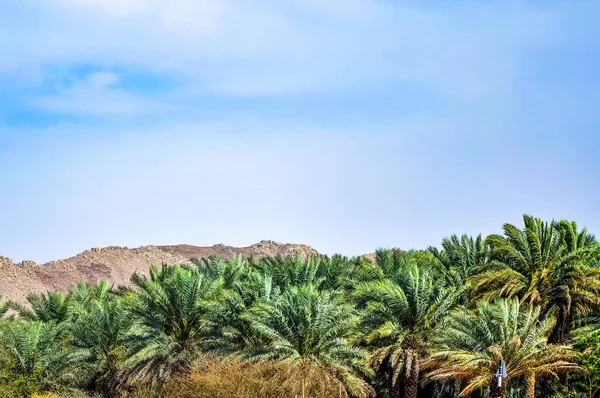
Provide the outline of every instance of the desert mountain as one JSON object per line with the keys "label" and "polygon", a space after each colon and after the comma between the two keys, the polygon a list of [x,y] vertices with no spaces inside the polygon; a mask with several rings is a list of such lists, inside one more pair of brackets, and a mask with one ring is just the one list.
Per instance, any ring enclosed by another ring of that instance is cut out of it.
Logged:
{"label": "desert mountain", "polygon": [[236,253],[246,257],[260,258],[268,256],[301,254],[299,255],[319,254],[307,245],[286,244],[270,241],[263,241],[247,247],[231,247],[220,244],[208,247],[186,245],[164,246],[145,246],[133,249],[118,247],[95,248],[84,252],[73,257],[40,265],[29,261],[14,263],[8,258],[0,256],[0,293],[4,298],[23,303],[28,293],[50,290],[65,291],[72,285],[79,282],[95,283],[104,279],[115,285],[126,285],[134,272],[146,274],[150,265],[173,264],[187,264],[192,259],[214,255],[225,260],[231,259]]}

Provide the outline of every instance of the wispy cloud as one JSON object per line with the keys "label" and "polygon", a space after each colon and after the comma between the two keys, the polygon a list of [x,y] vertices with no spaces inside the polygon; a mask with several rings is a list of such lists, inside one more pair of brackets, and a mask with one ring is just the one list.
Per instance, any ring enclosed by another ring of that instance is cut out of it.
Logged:
{"label": "wispy cloud", "polygon": [[89,74],[82,79],[76,79],[67,86],[58,86],[53,94],[32,99],[32,104],[42,110],[60,113],[75,114],[79,116],[132,116],[160,112],[166,110],[167,106],[159,102],[135,95],[119,87],[119,75],[113,72],[95,72]]}
{"label": "wispy cloud", "polygon": [[412,81],[444,95],[475,99],[502,90],[509,85],[518,70],[523,50],[539,43],[551,27],[548,14],[531,4],[493,2],[488,5],[462,5],[450,11],[409,3],[391,3],[367,0],[331,1],[318,0],[281,2],[238,0],[176,0],[168,2],[153,0],[67,0],[55,1],[35,0],[37,7],[21,6],[17,3],[3,4],[5,18],[0,25],[0,37],[13,37],[0,46],[12,57],[0,61],[0,70],[75,64],[79,63],[141,68],[158,73],[171,73],[187,79],[201,91],[248,96],[329,90],[350,85],[367,85],[375,81]]}
{"label": "wispy cloud", "polygon": [[599,227],[595,199],[600,193],[591,181],[597,180],[599,109],[600,27],[595,19],[600,7],[596,0],[537,2],[525,0],[506,1],[270,0],[0,0],[0,115],[0,176],[0,184],[11,194],[0,196],[0,208],[10,209],[0,231],[0,255],[43,260],[69,255],[91,246],[158,243],[247,244],[266,238],[311,243],[323,251],[356,254],[383,246],[424,247],[451,233],[497,231],[503,221],[518,222],[522,212],[551,217],[569,217]]}

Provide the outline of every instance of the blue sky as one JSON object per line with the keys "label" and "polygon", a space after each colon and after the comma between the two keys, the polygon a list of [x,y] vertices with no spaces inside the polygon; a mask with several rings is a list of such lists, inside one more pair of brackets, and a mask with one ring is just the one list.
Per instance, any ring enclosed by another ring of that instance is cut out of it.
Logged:
{"label": "blue sky", "polygon": [[47,261],[73,255],[87,248],[114,245],[133,247],[146,244],[247,245],[263,239],[310,244],[324,253],[362,254],[380,247],[426,247],[453,233],[497,233],[504,222],[519,223],[522,213],[575,220],[596,232],[600,231],[598,206],[600,163],[600,72],[600,3],[593,1],[439,1],[333,0],[25,0],[0,3],[0,184],[4,189],[0,201],[0,254],[19,260]]}

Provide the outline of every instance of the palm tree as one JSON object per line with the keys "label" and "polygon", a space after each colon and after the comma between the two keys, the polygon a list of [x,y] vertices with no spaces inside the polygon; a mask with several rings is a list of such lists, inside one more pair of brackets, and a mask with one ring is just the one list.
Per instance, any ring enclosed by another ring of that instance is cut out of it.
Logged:
{"label": "palm tree", "polygon": [[[431,381],[460,381],[464,387],[458,396],[465,397],[474,392],[489,387],[494,395],[495,373],[499,366],[501,359],[505,361],[508,376],[505,380],[505,386],[516,379],[525,379],[526,398],[534,398],[536,377],[555,377],[559,374],[577,369],[577,365],[573,362],[577,354],[567,346],[548,344],[548,337],[556,320],[552,317],[541,318],[541,307],[522,304],[516,298],[509,300],[502,298],[492,304],[482,300],[477,303],[475,310],[460,309],[453,311],[439,329],[437,338],[438,350],[425,361],[424,368],[433,370],[426,377]],[[506,392],[502,389],[501,396]]]}
{"label": "palm tree", "polygon": [[335,255],[330,257],[324,255],[320,260],[317,272],[317,278],[319,278],[323,281],[320,287],[323,289],[336,290],[348,290],[354,287],[356,284],[360,275],[357,275],[356,265],[357,261],[352,261],[347,257],[339,255]]}
{"label": "palm tree", "polygon": [[297,286],[305,284],[311,284],[321,289],[342,290],[348,289],[355,285],[360,276],[357,265],[360,261],[352,261],[343,255],[323,256],[312,255],[305,257],[298,255],[286,257],[282,256],[270,257],[266,257],[256,262],[251,262],[251,267],[266,276],[268,276],[272,279],[275,286],[282,290],[292,286]]}
{"label": "palm tree", "polygon": [[140,379],[162,382],[172,372],[185,369],[200,355],[200,349],[204,338],[213,334],[214,325],[212,325],[207,315],[210,302],[216,299],[221,289],[221,279],[211,280],[201,274],[198,268],[189,268],[163,264],[161,270],[154,266],[150,267],[150,278],[136,274],[131,278],[135,291],[126,295],[126,300],[132,315],[142,326],[134,329],[128,336],[129,356],[123,365],[129,369],[129,375],[132,381]]}
{"label": "palm tree", "polygon": [[453,234],[450,238],[444,238],[442,242],[442,250],[432,247],[428,247],[428,252],[420,256],[420,262],[432,268],[443,275],[447,282],[459,286],[463,286],[469,277],[473,276],[476,269],[482,265],[488,262],[489,251],[481,234],[474,238],[464,234],[459,237]]}
{"label": "palm tree", "polygon": [[227,289],[232,289],[236,288],[246,275],[250,272],[251,268],[247,260],[243,259],[241,255],[237,254],[228,261],[225,261],[218,257],[214,256],[192,260],[193,263],[197,266],[199,271],[208,278],[212,280],[222,279],[223,287]]}
{"label": "palm tree", "polygon": [[90,304],[106,301],[119,294],[113,290],[107,281],[102,281],[95,284],[81,283],[76,284],[71,288],[69,293],[72,297],[72,305],[80,310],[85,309]]}
{"label": "palm tree", "polygon": [[413,262],[415,258],[413,251],[402,251],[398,249],[377,249],[375,255],[375,263],[376,267],[372,271],[371,279],[382,279],[391,277],[397,275],[399,271],[404,270],[408,264]]}
{"label": "palm tree", "polygon": [[66,361],[75,379],[75,383],[93,390],[100,390],[107,397],[112,397],[120,383],[119,374],[120,367],[125,358],[127,338],[134,324],[131,314],[125,309],[122,299],[117,297],[89,302],[84,310],[78,313],[76,318],[68,327],[70,338],[71,355]]}
{"label": "palm tree", "polygon": [[55,381],[60,379],[59,364],[64,355],[64,348],[59,339],[60,333],[59,329],[54,323],[9,321],[1,325],[0,334],[0,344],[10,356],[13,364],[13,371],[17,376],[35,383],[37,388],[45,388],[52,387]]}
{"label": "palm tree", "polygon": [[72,294],[65,295],[61,293],[51,291],[46,293],[32,293],[27,296],[29,307],[23,306],[18,304],[14,304],[13,308],[17,310],[20,318],[31,321],[62,323],[69,319],[72,299]]}
{"label": "palm tree", "polygon": [[395,398],[400,396],[403,384],[405,398],[415,398],[417,394],[421,360],[427,355],[436,324],[441,321],[444,314],[453,304],[461,291],[456,289],[446,289],[436,286],[433,273],[419,267],[414,255],[405,254],[406,258],[398,266],[393,276],[379,281],[363,283],[357,287],[355,294],[358,299],[365,304],[366,312],[365,324],[368,328],[366,342],[374,347],[371,356],[372,361],[377,367],[387,366],[391,371],[391,396]]}
{"label": "palm tree", "polygon": [[340,396],[345,392],[354,396],[363,397],[372,394],[371,387],[358,375],[367,375],[371,372],[365,365],[366,352],[352,344],[359,318],[356,310],[342,299],[340,295],[333,292],[319,290],[311,284],[291,287],[273,301],[259,303],[243,316],[250,321],[251,330],[261,339],[260,343],[246,349],[244,353],[246,359],[254,362],[263,361],[273,361],[290,363],[300,368],[301,374],[301,396],[306,397],[307,380],[308,374],[314,371],[327,374],[331,379],[339,384]]}
{"label": "palm tree", "polygon": [[239,275],[237,281],[222,291],[220,300],[212,300],[207,307],[207,318],[211,320],[216,327],[212,336],[207,336],[205,343],[206,348],[213,352],[224,355],[236,355],[247,348],[260,344],[261,339],[250,326],[250,320],[243,316],[249,309],[259,304],[274,301],[280,294],[280,289],[273,284],[272,277],[255,270],[248,269],[243,275]]}
{"label": "palm tree", "polygon": [[563,232],[568,251],[574,251],[578,249],[586,249],[588,253],[597,255],[598,243],[594,235],[589,233],[585,226],[582,230],[578,230],[578,226],[576,222],[571,222],[564,220],[560,221],[558,226]]}
{"label": "palm tree", "polygon": [[319,271],[321,260],[319,256],[312,255],[304,258],[299,254],[295,256],[287,256],[265,257],[258,261],[252,261],[251,266],[263,274],[271,277],[274,285],[282,291],[293,286],[297,286],[305,284],[312,284],[319,287],[325,280],[324,275],[320,275]]}
{"label": "palm tree", "polygon": [[541,220],[525,215],[524,219],[525,227],[522,231],[512,224],[504,224],[504,235],[490,235],[485,242],[490,245],[490,261],[482,268],[482,272],[469,278],[473,295],[490,301],[500,297],[518,297],[524,302],[541,306],[543,315],[558,310],[558,317],[552,340],[558,342],[564,341],[570,329],[572,321],[576,315],[588,315],[591,311],[600,309],[600,269],[591,267],[587,261],[590,253],[596,246],[594,239],[584,232],[580,233],[574,232],[574,224],[554,222],[545,223]]}

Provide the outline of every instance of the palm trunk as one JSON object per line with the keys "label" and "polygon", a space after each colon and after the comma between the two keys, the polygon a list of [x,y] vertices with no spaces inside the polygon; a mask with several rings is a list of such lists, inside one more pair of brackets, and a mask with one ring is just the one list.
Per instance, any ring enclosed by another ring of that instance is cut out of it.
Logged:
{"label": "palm trunk", "polygon": [[[422,397],[433,397],[435,396],[436,386],[434,382],[430,382],[423,386],[419,386],[417,396]],[[453,398],[453,396],[449,396],[451,397]]]}
{"label": "palm trunk", "polygon": [[302,398],[305,398],[305,390],[306,378],[303,374],[301,384],[301,394]]}
{"label": "palm trunk", "polygon": [[490,395],[491,398],[504,398],[506,393],[506,382],[507,381],[503,380],[502,387],[498,389],[497,383],[493,383],[490,389],[491,394]]}
{"label": "palm trunk", "polygon": [[417,396],[419,378],[420,368],[419,358],[415,355],[412,360],[412,366],[411,371],[406,381],[405,387],[405,391],[404,398],[416,398]]}
{"label": "palm trunk", "polygon": [[390,398],[401,398],[401,385],[399,380],[397,380],[396,383],[394,383],[392,382],[390,386]]}
{"label": "palm trunk", "polygon": [[535,394],[535,372],[534,374],[533,372],[526,375],[526,397],[529,398],[534,398]]}

